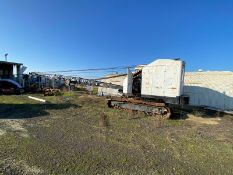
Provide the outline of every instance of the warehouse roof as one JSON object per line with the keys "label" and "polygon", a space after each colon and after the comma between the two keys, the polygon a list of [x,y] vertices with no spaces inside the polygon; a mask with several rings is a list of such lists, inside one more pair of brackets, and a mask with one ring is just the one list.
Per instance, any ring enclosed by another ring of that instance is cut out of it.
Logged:
{"label": "warehouse roof", "polygon": [[108,79],[113,78],[125,76],[128,74],[114,74],[112,75],[108,75],[105,77],[97,78],[96,80]]}

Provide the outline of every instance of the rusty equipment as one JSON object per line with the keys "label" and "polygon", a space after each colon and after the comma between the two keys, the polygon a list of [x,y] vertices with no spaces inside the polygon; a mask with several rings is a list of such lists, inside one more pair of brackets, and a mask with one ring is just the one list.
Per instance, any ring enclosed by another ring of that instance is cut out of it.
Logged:
{"label": "rusty equipment", "polygon": [[183,88],[184,86],[184,80],[185,64],[182,60],[178,59],[159,59],[145,66],[139,71],[133,72],[129,69],[127,75],[123,81],[123,94],[121,98],[111,98],[108,102],[108,107],[118,108],[136,111],[140,111],[144,112],[148,114],[156,115],[160,115],[166,118],[170,118],[172,113],[174,114],[176,108],[182,108],[185,96]]}
{"label": "rusty equipment", "polygon": [[144,112],[147,114],[156,115],[160,115],[164,117],[162,118],[170,118],[171,114],[171,112],[170,108],[165,105],[165,103],[161,102],[147,101],[144,99],[138,98],[134,98],[116,97],[112,97],[112,98],[108,100],[108,107],[113,108],[121,109],[125,109],[135,111],[139,111]]}

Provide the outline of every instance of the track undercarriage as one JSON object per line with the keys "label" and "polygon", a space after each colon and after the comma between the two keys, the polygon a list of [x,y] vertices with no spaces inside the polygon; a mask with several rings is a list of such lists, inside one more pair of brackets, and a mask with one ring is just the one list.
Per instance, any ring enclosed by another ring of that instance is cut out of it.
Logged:
{"label": "track undercarriage", "polygon": [[161,102],[146,101],[142,99],[128,98],[121,97],[123,98],[117,97],[115,97],[108,100],[108,107],[120,109],[125,109],[135,111],[139,111],[147,113],[145,114],[156,115],[160,115],[164,117],[165,118],[170,118],[171,114],[171,111],[169,107],[167,107],[165,103]]}

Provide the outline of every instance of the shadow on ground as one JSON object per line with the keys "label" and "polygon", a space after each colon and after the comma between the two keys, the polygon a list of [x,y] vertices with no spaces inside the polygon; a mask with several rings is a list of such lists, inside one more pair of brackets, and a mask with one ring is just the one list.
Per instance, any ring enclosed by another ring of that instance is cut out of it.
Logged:
{"label": "shadow on ground", "polygon": [[79,108],[80,106],[73,104],[67,103],[63,103],[61,104],[0,104],[0,119],[22,119],[38,117],[45,116],[49,115],[49,112],[46,110],[60,110],[69,108],[73,107],[74,108]]}
{"label": "shadow on ground", "polygon": [[225,113],[220,111],[207,109],[203,108],[199,107],[201,108],[194,108],[194,110],[185,111],[184,109],[184,111],[180,110],[176,111],[173,112],[171,118],[172,119],[176,120],[176,119],[180,120],[178,119],[187,119],[189,118],[188,114],[190,114],[190,113],[198,117],[205,118],[215,118],[224,117],[226,114]]}

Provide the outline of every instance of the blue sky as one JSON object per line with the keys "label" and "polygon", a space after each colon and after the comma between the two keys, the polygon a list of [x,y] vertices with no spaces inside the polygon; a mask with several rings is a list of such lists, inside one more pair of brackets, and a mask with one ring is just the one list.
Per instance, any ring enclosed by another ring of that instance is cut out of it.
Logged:
{"label": "blue sky", "polygon": [[27,66],[29,71],[41,71],[107,67],[150,63],[157,58],[175,58],[179,57],[186,61],[186,71],[194,71],[200,68],[204,70],[233,70],[233,1],[221,0],[217,1],[213,0],[186,0],[182,1],[168,0],[57,0],[0,0],[0,59],[4,59],[4,53],[9,53],[8,60],[11,61],[22,62]]}

